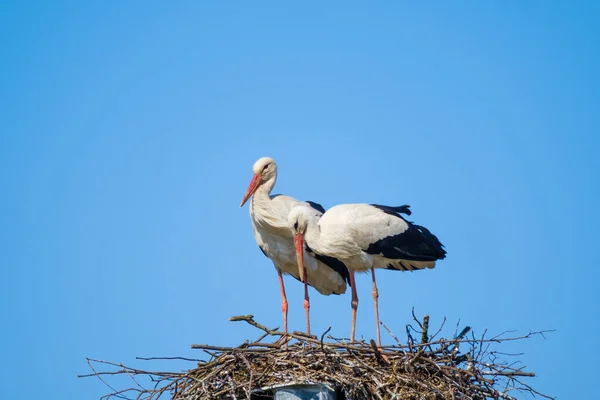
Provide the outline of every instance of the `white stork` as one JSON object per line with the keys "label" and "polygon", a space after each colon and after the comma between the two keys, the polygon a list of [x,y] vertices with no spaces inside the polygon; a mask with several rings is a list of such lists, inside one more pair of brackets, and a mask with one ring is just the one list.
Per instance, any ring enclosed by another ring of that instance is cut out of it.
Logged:
{"label": "white stork", "polygon": [[301,202],[291,197],[283,195],[270,195],[277,178],[277,166],[274,160],[268,157],[264,157],[257,160],[253,166],[254,175],[240,205],[241,208],[251,196],[250,207],[251,222],[256,242],[264,255],[271,259],[278,273],[282,299],[282,308],[284,323],[284,330],[287,334],[287,316],[288,304],[282,274],[288,274],[304,283],[304,306],[306,317],[307,333],[310,334],[308,285],[312,286],[320,293],[324,295],[334,294],[338,295],[346,292],[346,282],[349,277],[348,271],[344,264],[332,257],[316,255],[304,247],[302,242],[295,242],[287,224],[287,217],[292,208],[299,205],[311,210],[311,215],[319,217],[325,211],[321,205],[313,202]]}
{"label": "white stork", "polygon": [[371,269],[378,345],[381,346],[379,325],[378,294],[374,269],[378,268],[407,271],[429,268],[434,268],[436,261],[445,258],[446,252],[437,237],[424,227],[412,223],[404,219],[399,213],[411,214],[409,206],[392,207],[373,204],[343,204],[331,208],[324,213],[320,217],[309,208],[302,205],[293,208],[288,216],[288,225],[294,235],[294,241],[305,242],[317,254],[336,258],[345,264],[349,271],[349,283],[352,288],[352,317],[351,340],[354,341],[356,316],[358,300],[354,278],[354,272],[365,272]]}

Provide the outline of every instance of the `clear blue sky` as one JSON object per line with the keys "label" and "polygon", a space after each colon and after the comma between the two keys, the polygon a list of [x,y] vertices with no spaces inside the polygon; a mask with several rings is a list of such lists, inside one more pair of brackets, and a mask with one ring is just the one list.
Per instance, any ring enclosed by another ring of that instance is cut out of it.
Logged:
{"label": "clear blue sky", "polygon": [[[277,160],[280,173],[275,191],[332,206],[339,203],[362,202],[412,206],[412,220],[430,228],[444,242],[449,255],[435,270],[419,273],[379,272],[381,319],[401,337],[413,306],[418,314],[429,313],[434,326],[447,316],[449,337],[458,318],[478,333],[556,329],[548,338],[510,345],[537,377],[529,382],[539,390],[565,399],[590,396],[598,351],[598,227],[600,99],[600,3],[589,1],[472,2],[307,2],[292,6],[274,2],[6,1],[0,5],[0,158],[1,372],[3,398],[96,399],[107,391],[98,381],[76,379],[77,374],[87,372],[86,355],[144,367],[134,356],[194,356],[190,343],[237,345],[258,332],[227,321],[228,316],[251,313],[264,325],[281,325],[280,298],[275,270],[255,245],[247,208],[237,207],[251,178],[251,163],[265,154]],[[313,331],[322,333],[330,324],[336,336],[350,334],[350,295],[323,297],[311,290]],[[357,334],[375,337],[369,276],[358,276],[360,302]],[[289,277],[290,329],[303,329],[302,287]]]}

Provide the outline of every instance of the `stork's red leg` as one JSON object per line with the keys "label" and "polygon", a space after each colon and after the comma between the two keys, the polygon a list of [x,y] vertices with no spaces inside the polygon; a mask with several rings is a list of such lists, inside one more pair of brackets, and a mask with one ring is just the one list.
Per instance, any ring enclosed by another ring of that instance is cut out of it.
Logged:
{"label": "stork's red leg", "polygon": [[378,302],[379,295],[378,292],[376,281],[374,268],[371,269],[372,273],[372,279],[373,285],[372,294],[374,301],[375,313],[376,321],[376,325],[377,343],[379,347],[381,346],[380,335],[380,325],[379,321]]}
{"label": "stork's red leg", "polygon": [[349,274],[350,284],[352,288],[352,299],[351,303],[352,311],[352,317],[351,338],[351,342],[354,342],[355,338],[355,332],[356,316],[358,304],[358,298],[357,294],[355,281],[354,276],[354,271],[349,270]]}
{"label": "stork's red leg", "polygon": [[310,327],[309,311],[310,307],[308,291],[307,275],[307,271],[305,265],[303,268],[304,294],[304,307],[306,315],[306,320],[307,332],[309,336],[311,334]]}
{"label": "stork's red leg", "polygon": [[278,276],[280,285],[282,300],[282,308],[284,324],[284,333],[287,334],[287,323],[288,307],[288,303],[285,291],[285,289],[281,270],[278,270]]}

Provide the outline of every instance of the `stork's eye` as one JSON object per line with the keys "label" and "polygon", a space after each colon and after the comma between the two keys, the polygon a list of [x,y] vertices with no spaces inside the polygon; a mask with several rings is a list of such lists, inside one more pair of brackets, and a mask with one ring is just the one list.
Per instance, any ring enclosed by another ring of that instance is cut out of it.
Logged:
{"label": "stork's eye", "polygon": [[263,167],[263,171],[264,171],[268,168],[270,164],[268,164]]}
{"label": "stork's eye", "polygon": [[297,230],[298,228],[298,222],[296,221],[294,225],[294,229]]}

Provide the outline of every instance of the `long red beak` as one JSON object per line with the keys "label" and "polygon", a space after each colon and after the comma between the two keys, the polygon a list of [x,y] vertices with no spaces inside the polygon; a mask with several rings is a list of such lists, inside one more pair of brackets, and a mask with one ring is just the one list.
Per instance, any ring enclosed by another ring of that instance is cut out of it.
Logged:
{"label": "long red beak", "polygon": [[304,276],[305,267],[304,269],[303,250],[303,234],[297,233],[293,236],[295,248],[300,278],[301,282],[304,282],[305,277]]}
{"label": "long red beak", "polygon": [[260,186],[261,180],[261,175],[259,174],[254,174],[254,175],[245,194],[245,195],[240,204],[241,208]]}

